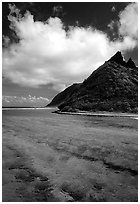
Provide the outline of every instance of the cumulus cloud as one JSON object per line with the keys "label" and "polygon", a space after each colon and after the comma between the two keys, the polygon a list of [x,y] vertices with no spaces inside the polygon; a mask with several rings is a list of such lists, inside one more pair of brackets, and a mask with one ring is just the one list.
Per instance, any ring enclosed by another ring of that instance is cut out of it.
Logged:
{"label": "cumulus cloud", "polygon": [[91,27],[86,28],[77,26],[73,27],[72,26],[66,31],[62,21],[57,17],[50,17],[46,22],[34,21],[33,15],[27,11],[24,16],[20,16],[20,11],[14,6],[10,6],[11,11],[8,18],[11,23],[10,26],[16,33],[19,39],[19,43],[12,44],[3,50],[3,74],[13,82],[25,86],[36,87],[40,85],[50,84],[54,84],[54,88],[61,88],[72,83],[82,81],[94,70],[106,60],[112,56],[118,50],[124,51],[135,48],[137,46],[137,42],[132,32],[128,33],[129,26],[125,27],[123,19],[128,19],[129,8],[131,10],[131,14],[137,10],[135,9],[131,9],[131,3],[128,8],[126,8],[120,15],[119,33],[124,37],[115,41],[110,41],[108,36],[101,31]]}
{"label": "cumulus cloud", "polygon": [[120,22],[119,33],[123,36],[129,36],[136,39],[138,38],[138,4],[136,3],[133,3],[129,4],[122,12],[121,11],[119,15],[120,19],[119,24]]}
{"label": "cumulus cloud", "polygon": [[45,106],[48,102],[49,104],[49,99],[44,97],[40,97],[42,96],[38,97],[29,95],[30,96],[25,97],[21,96],[3,96],[2,98],[2,102],[3,106],[13,106],[11,105],[16,106],[16,105],[19,106]]}
{"label": "cumulus cloud", "polygon": [[119,13],[119,20],[111,20],[111,21],[108,25],[108,27],[113,31],[116,27],[118,31],[118,34],[124,38],[125,38],[125,36],[129,37],[133,40],[137,41],[138,37],[138,7],[137,3],[130,3],[132,4],[128,4],[128,5],[124,10]]}

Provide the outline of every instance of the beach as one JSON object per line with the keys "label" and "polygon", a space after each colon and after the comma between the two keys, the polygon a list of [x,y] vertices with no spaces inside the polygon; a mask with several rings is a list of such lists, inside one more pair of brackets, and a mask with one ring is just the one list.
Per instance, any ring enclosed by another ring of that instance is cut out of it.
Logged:
{"label": "beach", "polygon": [[86,115],[79,115],[55,114],[53,109],[37,109],[29,110],[25,109],[23,110],[4,110],[2,119],[3,129],[3,196],[3,202],[53,202],[81,201],[88,202],[136,202],[138,198],[138,121],[133,119],[133,117],[102,117]]}

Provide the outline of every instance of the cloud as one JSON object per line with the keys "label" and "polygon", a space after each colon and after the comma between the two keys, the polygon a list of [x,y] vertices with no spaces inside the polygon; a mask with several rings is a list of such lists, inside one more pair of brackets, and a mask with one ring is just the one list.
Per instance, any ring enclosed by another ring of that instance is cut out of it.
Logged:
{"label": "cloud", "polygon": [[113,31],[117,29],[118,34],[124,38],[129,36],[131,39],[137,41],[138,39],[138,4],[136,3],[129,3],[124,10],[119,13],[119,20],[111,20],[111,21],[108,25],[109,29]]}
{"label": "cloud", "polygon": [[72,26],[66,31],[62,21],[57,17],[50,17],[46,22],[34,21],[34,17],[27,11],[24,16],[20,16],[20,11],[15,7],[10,6],[11,11],[8,17],[11,23],[10,28],[14,30],[19,38],[19,42],[11,44],[8,48],[3,49],[3,75],[8,78],[14,83],[24,86],[36,87],[40,85],[50,84],[54,84],[54,89],[58,88],[59,89],[75,82],[81,82],[94,70],[106,60],[112,56],[116,51],[120,50],[124,51],[134,49],[137,45],[137,40],[133,37],[132,30],[129,34],[124,27],[123,19],[128,19],[128,13],[130,8],[131,12],[135,12],[135,9],[131,9],[131,3],[129,9],[126,8],[120,15],[119,32],[124,36],[114,41],[110,41],[108,36],[103,32],[91,27],[86,27]]}
{"label": "cloud", "polygon": [[53,9],[53,16],[56,16],[57,17],[62,15],[63,13],[63,7],[60,5],[56,5],[58,6],[54,6]]}
{"label": "cloud", "polygon": [[115,12],[116,10],[115,6],[114,5],[111,9],[112,12]]}
{"label": "cloud", "polygon": [[111,30],[113,31],[115,27],[116,26],[118,30],[119,23],[117,21],[113,20],[111,20],[111,22],[107,25],[110,29]]}
{"label": "cloud", "polygon": [[119,33],[123,36],[129,36],[135,39],[138,39],[138,4],[136,3],[133,3],[129,4],[121,13],[120,11],[119,18],[120,16],[119,24],[120,22]]}
{"label": "cloud", "polygon": [[3,106],[45,106],[49,101],[49,99],[44,97],[40,97],[42,96],[38,97],[29,95],[29,96],[26,97],[20,96],[21,97],[17,96],[3,96],[2,98],[2,102]]}
{"label": "cloud", "polygon": [[8,47],[10,43],[10,38],[8,36],[4,36],[3,34],[3,45],[4,47]]}

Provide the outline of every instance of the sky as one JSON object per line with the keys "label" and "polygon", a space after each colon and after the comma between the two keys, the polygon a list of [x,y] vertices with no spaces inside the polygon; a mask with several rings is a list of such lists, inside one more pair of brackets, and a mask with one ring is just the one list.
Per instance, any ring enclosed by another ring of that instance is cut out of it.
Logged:
{"label": "sky", "polygon": [[138,6],[136,2],[50,2],[24,2],[14,3],[3,2],[2,5],[2,53],[2,84],[3,106],[44,106],[58,93],[70,85],[77,82],[81,82],[91,74],[95,70],[118,51],[121,51],[127,61],[131,57],[137,66],[138,62]]}

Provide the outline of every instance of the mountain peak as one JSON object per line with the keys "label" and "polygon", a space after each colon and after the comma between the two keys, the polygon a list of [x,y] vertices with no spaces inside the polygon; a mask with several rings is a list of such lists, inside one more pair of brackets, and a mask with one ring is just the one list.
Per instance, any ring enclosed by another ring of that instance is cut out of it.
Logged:
{"label": "mountain peak", "polygon": [[120,51],[117,51],[119,52],[115,52],[117,53],[108,60],[108,61],[112,61],[122,65],[125,66],[126,64],[126,63]]}
{"label": "mountain peak", "polygon": [[83,111],[106,111],[133,112],[137,112],[138,100],[138,69],[133,68],[131,67],[135,65],[131,58],[126,63],[125,61],[121,53],[122,52],[118,52],[106,62],[97,69],[86,79],[80,84],[75,84],[67,88],[62,92],[57,95],[48,106],[56,106],[63,112],[74,112],[78,110]]}
{"label": "mountain peak", "polygon": [[128,66],[126,67],[136,68],[136,66],[132,59],[130,57],[126,64]]}

